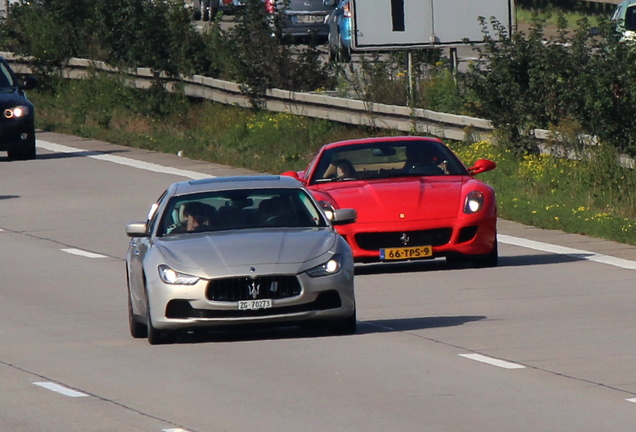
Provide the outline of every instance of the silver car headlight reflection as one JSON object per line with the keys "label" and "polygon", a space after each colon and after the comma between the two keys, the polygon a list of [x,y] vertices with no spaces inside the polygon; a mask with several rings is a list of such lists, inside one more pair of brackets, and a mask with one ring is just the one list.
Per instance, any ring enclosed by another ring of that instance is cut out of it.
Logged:
{"label": "silver car headlight reflection", "polygon": [[339,272],[342,266],[342,258],[340,254],[336,254],[327,262],[306,271],[307,274],[311,277],[321,277],[335,274]]}
{"label": "silver car headlight reflection", "polygon": [[14,118],[20,118],[25,116],[29,114],[29,107],[27,106],[16,106],[18,107],[9,108],[4,110],[4,114],[5,118],[9,119]]}
{"label": "silver car headlight reflection", "polygon": [[168,284],[177,285],[192,285],[198,282],[200,278],[195,276],[177,272],[166,265],[159,265],[158,268],[159,275],[162,281]]}
{"label": "silver car headlight reflection", "polygon": [[464,207],[464,213],[468,214],[472,214],[480,211],[483,206],[484,200],[484,194],[479,191],[472,191],[467,195]]}

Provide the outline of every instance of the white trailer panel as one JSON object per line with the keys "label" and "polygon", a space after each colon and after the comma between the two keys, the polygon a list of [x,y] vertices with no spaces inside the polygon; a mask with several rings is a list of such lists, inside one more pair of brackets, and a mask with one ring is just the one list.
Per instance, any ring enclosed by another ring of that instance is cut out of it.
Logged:
{"label": "white trailer panel", "polygon": [[495,17],[500,23],[510,28],[515,25],[514,16],[514,0],[351,0],[353,8],[353,36],[352,44],[354,49],[367,50],[405,49],[438,45],[461,44],[466,39],[472,42],[483,41],[482,29],[478,19],[481,15],[489,23],[491,17]]}

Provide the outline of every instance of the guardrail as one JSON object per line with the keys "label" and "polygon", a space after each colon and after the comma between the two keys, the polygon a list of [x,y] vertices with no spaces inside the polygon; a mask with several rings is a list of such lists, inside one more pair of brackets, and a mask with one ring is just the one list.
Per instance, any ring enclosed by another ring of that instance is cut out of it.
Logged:
{"label": "guardrail", "polygon": [[[263,107],[267,110],[329,120],[349,124],[424,134],[459,141],[491,138],[494,129],[490,121],[478,118],[437,112],[419,108],[412,109],[408,107],[373,103],[314,93],[302,93],[270,88],[265,95]],[[249,99],[241,93],[239,85],[235,83],[197,75],[190,77],[182,77],[178,80],[166,79],[166,87],[173,92],[178,86],[190,97],[207,99],[219,103],[244,107],[251,107]],[[115,74],[122,74],[118,70],[100,61],[73,58],[60,70],[61,76],[71,79],[85,79],[94,70]],[[149,88],[155,78],[149,68],[138,68],[125,73],[129,85],[138,88]],[[32,72],[28,59],[6,52],[0,53],[12,66],[17,73],[27,74]],[[533,133],[542,152],[551,153],[550,149],[543,146],[550,136],[549,130],[535,129]],[[626,157],[622,160],[624,165],[634,167],[634,162]]]}

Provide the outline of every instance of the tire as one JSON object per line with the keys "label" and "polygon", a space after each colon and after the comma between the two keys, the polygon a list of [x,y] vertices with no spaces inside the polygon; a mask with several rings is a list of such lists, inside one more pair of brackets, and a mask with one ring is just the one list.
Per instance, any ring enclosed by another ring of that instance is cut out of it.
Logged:
{"label": "tire", "polygon": [[146,325],[142,322],[138,316],[134,315],[132,304],[130,289],[128,287],[128,309],[129,327],[131,336],[136,339],[143,338],[147,337],[147,329]]}
{"label": "tire", "polygon": [[12,160],[32,160],[36,158],[36,148],[35,131],[31,132],[31,137],[25,145],[17,149],[13,149],[8,151],[8,158]]}
{"label": "tire", "polygon": [[498,264],[498,246],[496,240],[494,246],[491,252],[485,255],[480,256],[472,260],[475,267],[479,268],[483,268],[496,267]]}
{"label": "tire", "polygon": [[146,320],[147,336],[149,344],[151,345],[170,344],[175,342],[176,338],[176,331],[160,330],[155,328],[152,324],[149,302],[147,300],[146,315]]}
{"label": "tire", "polygon": [[339,320],[331,322],[328,326],[329,332],[333,335],[351,335],[356,333],[357,327],[357,322],[356,311],[355,308],[352,315],[346,318]]}

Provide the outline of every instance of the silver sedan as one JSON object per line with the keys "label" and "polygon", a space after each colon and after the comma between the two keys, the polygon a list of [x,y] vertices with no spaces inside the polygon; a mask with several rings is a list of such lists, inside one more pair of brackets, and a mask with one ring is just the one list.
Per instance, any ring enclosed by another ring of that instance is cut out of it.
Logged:
{"label": "silver sedan", "polygon": [[356,210],[342,209],[326,214],[303,186],[293,178],[274,176],[244,176],[187,181],[172,184],[151,208],[146,221],[128,224],[125,231],[131,239],[126,258],[130,334],[136,338],[147,337],[150,344],[174,342],[178,331],[206,327],[224,328],[243,324],[262,325],[268,324],[293,325],[305,322],[323,323],[335,334],[353,334],[356,329],[356,311],[353,276],[354,270],[352,252],[346,241],[336,232],[332,225],[355,222]]}

